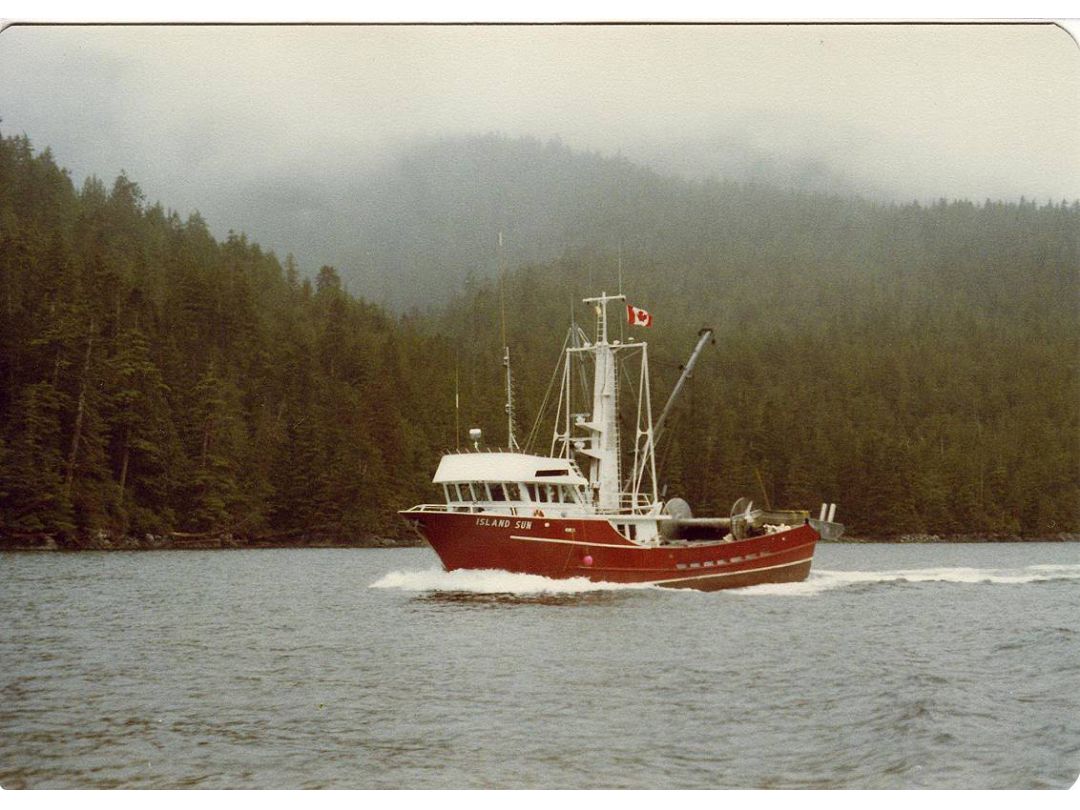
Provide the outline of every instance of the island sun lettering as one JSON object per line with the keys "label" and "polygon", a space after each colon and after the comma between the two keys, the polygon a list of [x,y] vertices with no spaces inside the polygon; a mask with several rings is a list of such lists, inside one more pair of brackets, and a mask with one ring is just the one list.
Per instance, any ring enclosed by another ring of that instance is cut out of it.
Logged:
{"label": "island sun lettering", "polygon": [[480,517],[475,520],[477,526],[500,528],[509,528],[513,525],[514,529],[531,529],[531,520],[520,520],[512,521],[508,519]]}

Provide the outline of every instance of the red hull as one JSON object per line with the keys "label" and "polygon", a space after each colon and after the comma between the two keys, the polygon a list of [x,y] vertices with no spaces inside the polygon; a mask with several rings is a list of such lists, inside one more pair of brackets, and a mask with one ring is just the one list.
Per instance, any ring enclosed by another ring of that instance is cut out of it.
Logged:
{"label": "red hull", "polygon": [[818,534],[809,524],[776,533],[735,541],[698,542],[644,547],[633,544],[616,531],[608,520],[594,518],[572,519],[426,511],[409,511],[400,513],[431,545],[446,569],[490,569],[538,575],[556,579],[582,577],[595,581],[659,585],[667,587],[713,590],[758,584],[800,581],[808,577]]}

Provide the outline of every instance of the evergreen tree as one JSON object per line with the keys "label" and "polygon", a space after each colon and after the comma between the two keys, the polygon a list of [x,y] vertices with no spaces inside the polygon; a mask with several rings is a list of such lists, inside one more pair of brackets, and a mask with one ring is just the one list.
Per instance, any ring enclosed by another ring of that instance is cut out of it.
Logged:
{"label": "evergreen tree", "polygon": [[[512,351],[519,434],[536,422],[570,312],[588,333],[592,323],[579,298],[620,284],[657,316],[655,329],[621,334],[650,340],[654,403],[662,403],[702,325],[716,327],[716,347],[708,349],[658,451],[666,496],[687,496],[697,514],[725,513],[738,496],[814,510],[822,500],[840,503],[839,516],[855,535],[997,533],[1035,536],[1080,531],[1080,336],[1075,332],[1080,275],[1080,202],[893,205],[718,181],[692,184],[554,144],[491,138],[421,151],[376,193],[401,193],[411,206],[378,205],[365,213],[367,259],[347,277],[328,264],[307,278],[290,254],[283,264],[239,233],[217,241],[199,213],[183,218],[147,200],[124,174],[109,185],[92,176],[78,190],[47,150],[35,154],[27,137],[0,137],[0,532],[44,532],[82,540],[102,529],[117,534],[315,532],[344,539],[370,534],[406,535],[395,509],[432,498],[430,476],[442,451],[455,445],[455,393],[461,402],[459,431],[478,425],[494,444],[504,444],[502,324]],[[439,303],[398,317],[354,294],[379,295],[374,273]],[[494,235],[506,233],[503,294],[494,283]],[[541,419],[535,450],[547,450],[550,422]],[[392,237],[403,220],[411,238]]]}

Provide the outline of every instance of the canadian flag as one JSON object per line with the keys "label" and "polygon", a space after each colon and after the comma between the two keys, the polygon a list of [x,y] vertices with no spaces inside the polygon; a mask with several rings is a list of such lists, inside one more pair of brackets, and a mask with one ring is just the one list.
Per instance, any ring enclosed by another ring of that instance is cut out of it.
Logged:
{"label": "canadian flag", "polygon": [[648,327],[652,327],[652,317],[650,313],[643,309],[627,305],[627,316],[629,325],[636,325]]}

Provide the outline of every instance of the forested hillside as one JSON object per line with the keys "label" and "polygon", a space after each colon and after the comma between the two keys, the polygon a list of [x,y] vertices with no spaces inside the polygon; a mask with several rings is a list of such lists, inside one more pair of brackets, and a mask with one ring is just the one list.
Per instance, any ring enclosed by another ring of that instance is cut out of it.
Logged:
{"label": "forested hillside", "polygon": [[35,157],[24,138],[4,138],[0,151],[0,380],[0,421],[4,426],[0,457],[0,512],[5,530],[87,533],[100,529],[132,533],[227,531],[239,534],[301,528],[358,534],[398,532],[393,507],[425,492],[432,441],[424,411],[413,407],[424,378],[410,370],[401,342],[414,349],[423,342],[376,308],[345,294],[335,270],[323,267],[313,283],[239,235],[217,243],[197,214],[185,220],[159,206],[146,206],[137,186],[123,175],[109,187],[90,179],[78,193],[47,151]]}
{"label": "forested hillside", "polygon": [[[462,429],[479,424],[492,444],[504,437],[495,244],[505,231],[507,325],[518,388],[520,436],[528,432],[550,378],[574,302],[586,293],[617,288],[620,251],[624,289],[657,318],[653,330],[636,329],[654,349],[654,395],[658,409],[702,326],[715,327],[717,344],[706,352],[659,454],[668,495],[685,495],[699,512],[727,509],[740,494],[805,508],[833,499],[853,534],[980,533],[1047,536],[1080,530],[1080,403],[1078,309],[1080,206],[959,202],[892,206],[757,187],[669,180],[626,163],[553,147],[547,166],[566,181],[555,183],[546,169],[515,187],[503,174],[471,180],[492,203],[477,223],[434,190],[471,169],[438,162],[431,151],[417,154],[416,182],[429,177],[425,208],[402,199],[377,220],[415,226],[412,246],[357,240],[389,280],[437,305],[399,318],[364,300],[379,291],[354,281],[346,293],[338,271],[325,265],[312,280],[239,235],[217,242],[197,214],[185,219],[145,200],[134,182],[122,176],[109,186],[93,179],[77,190],[47,151],[35,155],[27,139],[7,137],[0,150],[0,532],[48,532],[77,541],[95,533],[231,532],[239,538],[306,529],[352,537],[401,532],[394,510],[434,496],[428,482],[441,450],[454,444],[454,377],[461,378]],[[572,211],[548,212],[558,223],[541,228],[542,199],[552,184],[588,190]],[[574,235],[557,260],[548,258],[543,234],[553,229]]]}

